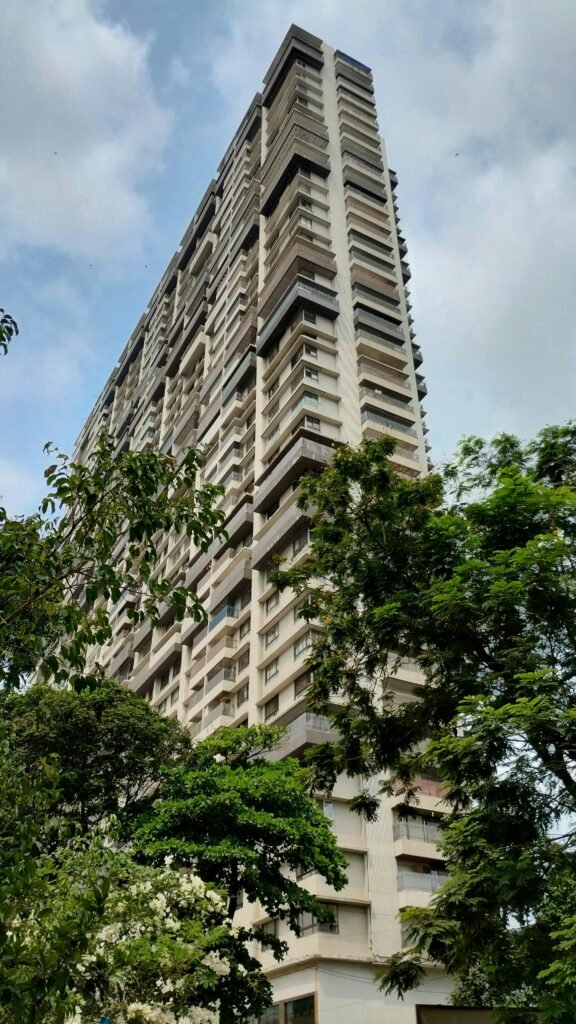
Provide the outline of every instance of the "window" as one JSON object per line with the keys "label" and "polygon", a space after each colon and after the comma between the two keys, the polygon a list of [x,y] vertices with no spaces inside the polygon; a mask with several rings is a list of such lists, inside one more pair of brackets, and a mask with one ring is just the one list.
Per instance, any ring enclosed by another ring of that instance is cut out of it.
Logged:
{"label": "window", "polygon": [[320,432],[321,427],[321,423],[319,418],[310,416],[306,416],[304,419],[305,428],[313,431]]}
{"label": "window", "polygon": [[277,379],[268,390],[267,395],[269,401],[279,389],[279,380]]}
{"label": "window", "polygon": [[249,691],[249,687],[247,683],[241,687],[237,694],[236,702],[238,707],[242,706],[248,699]]}
{"label": "window", "polygon": [[312,672],[306,672],[297,677],[294,683],[294,698],[296,699],[306,692],[312,680]]}
{"label": "window", "polygon": [[300,919],[300,926],[302,935],[309,934],[316,932],[330,932],[335,934],[339,933],[338,915],[338,905],[331,903],[323,903],[322,906],[331,911],[333,918],[331,922],[319,922],[311,912],[302,912]]}
{"label": "window", "polygon": [[278,713],[279,707],[279,699],[278,695],[277,695],[264,704],[264,717],[265,721],[267,721]]}
{"label": "window", "polygon": [[303,320],[307,322],[316,323],[317,318],[315,313],[307,309],[304,309],[302,315]]}
{"label": "window", "polygon": [[311,358],[317,359],[318,355],[318,349],[314,346],[307,344],[304,347],[304,351],[305,355]]}
{"label": "window", "polygon": [[313,381],[318,382],[318,371],[314,368],[310,368],[306,367],[305,370],[305,377]]}
{"label": "window", "polygon": [[277,414],[279,410],[279,403],[277,400],[270,409],[267,415],[267,423],[271,422]]}
{"label": "window", "polygon": [[248,667],[249,663],[249,650],[240,657],[237,664],[238,666],[238,674],[244,670]]}
{"label": "window", "polygon": [[314,641],[314,636],[311,630],[305,634],[296,641],[293,646],[294,657],[296,658],[311,647]]}
{"label": "window", "polygon": [[[301,208],[309,210],[313,209],[312,208],[312,202],[309,200],[300,198],[300,204]],[[304,102],[306,101],[302,101],[300,102]]]}
{"label": "window", "polygon": [[313,228],[313,223],[312,219],[306,216],[301,215],[299,218],[299,223],[307,228]]}
{"label": "window", "polygon": [[170,696],[170,704],[171,706],[175,704],[178,700],[179,696],[179,687],[176,687],[172,692]]}
{"label": "window", "polygon": [[300,532],[293,541],[292,548],[292,556],[295,557],[306,547],[309,542],[309,531],[307,527],[306,529]]}
{"label": "window", "polygon": [[270,919],[262,924],[259,930],[265,934],[273,937],[277,937],[278,933],[278,919]]}
{"label": "window", "polygon": [[270,663],[266,667],[264,671],[265,682],[268,683],[278,674],[279,670],[279,661],[277,657]]}
{"label": "window", "polygon": [[281,1024],[280,1012],[281,1008],[279,1003],[264,1010],[258,1019],[251,1018],[251,1024]]}
{"label": "window", "polygon": [[303,617],[302,612],[305,607],[309,604],[309,600],[305,599],[295,606],[293,610],[293,614],[294,622],[302,621]]}
{"label": "window", "polygon": [[279,623],[277,623],[269,629],[265,634],[265,646],[268,647],[278,639],[279,635]]}
{"label": "window", "polygon": [[330,800],[321,800],[321,808],[324,814],[329,820],[334,821],[334,803]]}
{"label": "window", "polygon": [[266,601],[266,612],[269,613],[279,604],[279,592],[277,589]]}
{"label": "window", "polygon": [[158,711],[161,715],[162,714],[166,711],[168,701],[166,697],[158,707]]}
{"label": "window", "polygon": [[239,632],[239,637],[242,638],[247,635],[250,631],[251,625],[251,621],[249,617],[240,625]]}
{"label": "window", "polygon": [[305,997],[296,999],[285,1003],[285,1020],[286,1024],[314,1024],[315,1018],[315,1002],[314,995],[310,995]]}

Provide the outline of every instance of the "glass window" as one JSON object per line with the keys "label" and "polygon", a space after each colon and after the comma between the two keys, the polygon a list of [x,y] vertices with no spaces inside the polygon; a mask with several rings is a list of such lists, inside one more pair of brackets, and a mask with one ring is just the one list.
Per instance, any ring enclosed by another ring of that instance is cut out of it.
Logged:
{"label": "glass window", "polygon": [[267,647],[277,640],[279,636],[279,624],[277,623],[267,631],[265,635],[265,646]]}
{"label": "glass window", "polygon": [[309,531],[307,527],[306,529],[300,532],[294,540],[292,546],[292,552],[293,558],[302,550],[306,547],[309,542]]}
{"label": "glass window", "polygon": [[334,803],[330,800],[323,800],[321,803],[322,810],[324,814],[329,820],[334,821]]}
{"label": "glass window", "polygon": [[277,657],[270,664],[266,666],[265,671],[265,682],[267,683],[277,675],[279,671],[279,662]]}
{"label": "glass window", "polygon": [[266,612],[268,613],[274,609],[279,603],[279,591],[276,590],[266,601]]}
{"label": "glass window", "polygon": [[315,1020],[315,1002],[314,995],[310,995],[305,997],[290,1001],[285,1004],[285,1016],[286,1024],[314,1024]]}
{"label": "glass window", "polygon": [[316,417],[306,416],[305,419],[305,428],[319,432],[321,428],[320,420]]}
{"label": "glass window", "polygon": [[298,639],[293,646],[294,657],[297,657],[312,646],[313,642],[313,636],[312,632],[308,632]]}
{"label": "glass window", "polygon": [[310,672],[306,672],[299,676],[298,676],[294,683],[294,698],[297,698],[307,691],[313,675]]}
{"label": "glass window", "polygon": [[264,716],[265,722],[277,714],[279,709],[279,699],[278,694],[264,705]]}
{"label": "glass window", "polygon": [[239,707],[243,704],[248,700],[249,690],[248,684],[244,684],[240,689],[237,694],[237,707]]}
{"label": "glass window", "polygon": [[239,637],[242,638],[247,635],[250,631],[251,626],[250,619],[251,618],[247,618],[241,625],[239,629]]}

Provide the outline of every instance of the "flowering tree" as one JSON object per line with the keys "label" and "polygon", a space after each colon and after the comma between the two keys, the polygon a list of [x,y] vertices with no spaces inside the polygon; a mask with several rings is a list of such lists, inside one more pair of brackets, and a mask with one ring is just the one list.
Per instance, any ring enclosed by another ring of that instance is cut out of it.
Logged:
{"label": "flowering tree", "polygon": [[2,939],[0,959],[0,1023],[8,1024],[96,1024],[105,1016],[115,1024],[212,1024],[238,1020],[259,1012],[269,1003],[270,989],[257,961],[250,956],[239,930],[231,929],[222,895],[192,874],[174,870],[169,863],[159,868],[138,865],[128,852],[119,852],[101,832],[68,844],[58,855],[39,848],[33,869],[28,856],[15,884],[10,885],[11,902],[2,901]]}

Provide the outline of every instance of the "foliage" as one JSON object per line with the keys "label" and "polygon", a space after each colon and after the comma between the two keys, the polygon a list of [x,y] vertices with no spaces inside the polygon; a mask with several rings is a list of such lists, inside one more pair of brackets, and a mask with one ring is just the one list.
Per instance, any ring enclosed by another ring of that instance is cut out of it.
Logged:
{"label": "foliage", "polygon": [[[0,1022],[5,1023],[40,1024],[47,1020],[62,1021],[65,1013],[60,1010],[71,982],[71,963],[87,950],[89,932],[100,920],[109,887],[109,876],[97,859],[82,856],[82,873],[70,876],[70,852],[60,864],[46,848],[47,832],[53,840],[60,830],[60,823],[49,815],[57,784],[57,772],[50,762],[39,762],[28,771],[11,747],[8,731],[4,728],[0,750]],[[56,888],[67,894],[66,906],[59,906]]]}
{"label": "foliage", "polygon": [[[290,875],[297,869],[316,870],[337,890],[346,883],[344,856],[338,850],[330,824],[315,800],[307,794],[309,774],[296,760],[272,760],[283,730],[260,726],[221,730],[192,748],[185,761],[164,771],[160,797],[133,837],[136,849],[157,862],[170,855],[178,865],[191,865],[203,881],[215,884],[227,892],[229,918],[234,918],[240,890],[249,903],[260,902],[268,916],[287,920],[294,932],[299,932],[299,917],[304,910],[314,912],[320,921],[329,919],[329,912]],[[256,929],[250,933],[271,946],[279,959],[285,949],[282,943]]]}
{"label": "foliage", "polygon": [[9,345],[13,338],[18,335],[19,331],[17,323],[11,315],[5,312],[4,308],[0,308],[0,354],[7,355]]}
{"label": "foliage", "polygon": [[[103,434],[84,464],[74,463],[61,453],[44,473],[50,490],[36,515],[12,519],[0,508],[0,684],[14,688],[40,663],[44,673],[58,681],[77,682],[85,668],[87,649],[93,644],[104,644],[112,634],[114,607],[108,608],[109,602],[127,604],[126,615],[132,623],[156,619],[164,603],[172,607],[175,618],[206,616],[197,595],[158,573],[159,544],[166,531],[187,534],[203,551],[222,530],[223,513],[213,507],[220,490],[209,483],[196,488],[195,477],[202,460],[198,451],[189,449],[179,462],[156,451],[116,451],[114,439]],[[118,546],[119,537],[127,539],[125,551]]]}
{"label": "foliage", "polygon": [[[190,873],[181,874],[167,865],[157,869],[138,865],[128,853],[120,851],[98,832],[49,850],[45,844],[46,823],[41,798],[57,779],[49,770],[44,779],[30,778],[20,769],[10,777],[6,755],[0,762],[2,781],[9,784],[0,797],[1,860],[0,901],[0,1020],[3,1024],[62,1024],[67,1021],[90,1024],[106,1014],[118,1024],[210,1024],[219,1020],[223,1024],[260,1011],[270,1000],[269,986],[242,941],[242,936],[230,927],[223,898]],[[5,831],[10,799],[19,801],[15,833]],[[60,832],[66,825],[52,818],[52,832]]]}
{"label": "foliage", "polygon": [[96,688],[61,689],[45,684],[34,685],[23,693],[12,692],[4,696],[1,706],[5,719],[11,723],[14,751],[31,772],[37,763],[57,759],[58,782],[50,812],[67,819],[83,832],[111,815],[128,818],[136,814],[150,801],[152,788],[159,778],[160,767],[178,757],[189,745],[188,735],[173,721],[162,717],[144,700],[110,680],[102,680]]}
{"label": "foliage", "polygon": [[[422,776],[442,777],[454,812],[445,825],[442,847],[451,877],[426,908],[405,911],[413,948],[389,961],[382,973],[383,988],[403,992],[416,985],[427,956],[444,965],[459,981],[455,999],[511,1008],[531,1004],[539,1008],[540,1019],[567,1024],[576,1014],[576,827],[576,631],[576,424],[546,428],[529,444],[505,434],[488,443],[474,437],[462,442],[455,463],[421,481],[399,477],[388,461],[393,442],[365,442],[356,450],[340,447],[322,478],[305,481],[301,503],[312,515],[312,554],[305,567],[278,573],[279,582],[309,595],[304,615],[325,627],[309,661],[315,675],[309,692],[311,709],[330,714],[340,734],[337,745],[317,751],[315,768],[318,786],[329,787],[340,770],[360,776],[386,772],[385,792],[414,793]],[[407,704],[395,701],[395,676],[405,659],[416,660],[425,675]],[[366,814],[377,814],[377,803],[366,792],[357,803]]]}

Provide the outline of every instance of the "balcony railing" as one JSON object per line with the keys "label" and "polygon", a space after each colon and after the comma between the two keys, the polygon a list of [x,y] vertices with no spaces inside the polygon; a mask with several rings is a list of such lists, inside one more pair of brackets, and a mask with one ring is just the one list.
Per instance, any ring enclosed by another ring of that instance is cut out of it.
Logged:
{"label": "balcony railing", "polygon": [[233,702],[229,701],[224,701],[206,713],[203,722],[203,727],[207,726],[220,717],[233,717],[235,713],[235,708]]}
{"label": "balcony railing", "polygon": [[325,716],[308,712],[306,712],[290,723],[286,728],[286,736],[293,736],[306,729],[311,729],[322,732],[329,733],[334,733],[334,728],[329,719]]}
{"label": "balcony railing", "polygon": [[228,617],[238,618],[239,612],[234,605],[225,605],[225,606],[216,612],[215,612],[210,621],[208,626],[208,630],[212,630],[223,620]]}
{"label": "balcony railing", "polygon": [[362,386],[360,389],[360,397],[366,397],[392,404],[402,409],[406,410],[413,411],[413,406],[411,401],[406,401],[393,397],[384,391],[373,388]]}
{"label": "balcony railing", "polygon": [[397,885],[398,889],[413,889],[430,892],[434,892],[444,884],[450,878],[449,874],[444,872],[432,873],[424,873],[408,871],[400,871],[397,876]]}
{"label": "balcony railing", "polygon": [[370,421],[413,436],[417,438],[417,433],[414,428],[399,422],[390,417],[388,417],[382,413],[369,409],[364,409],[361,416],[362,422]]}
{"label": "balcony railing", "polygon": [[433,823],[426,821],[415,821],[408,820],[395,822],[393,833],[395,839],[403,839],[416,840],[436,844],[441,837],[442,833],[438,824]]}
{"label": "balcony railing", "polygon": [[232,667],[227,667],[220,670],[213,676],[205,682],[205,693],[208,693],[224,681],[234,682],[236,677],[235,669]]}

